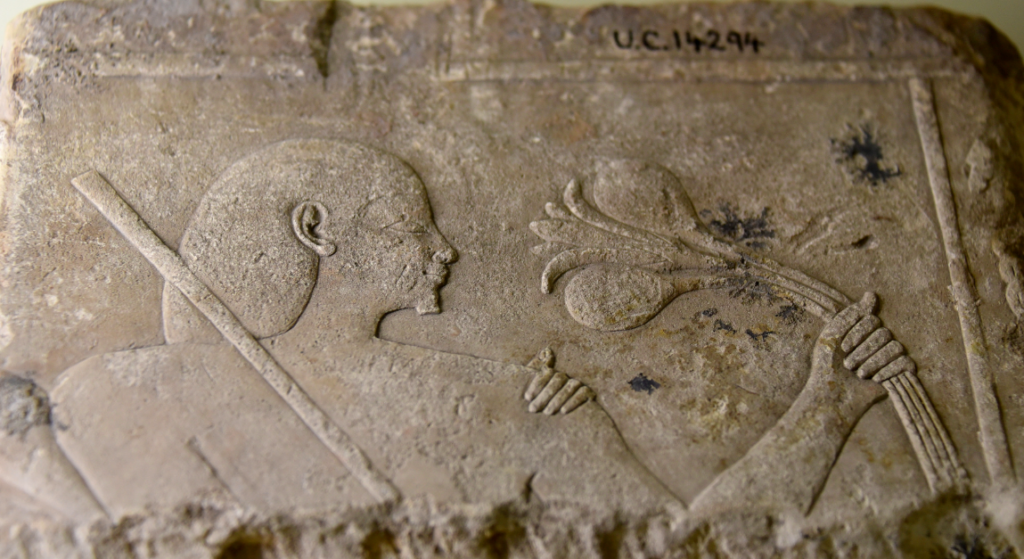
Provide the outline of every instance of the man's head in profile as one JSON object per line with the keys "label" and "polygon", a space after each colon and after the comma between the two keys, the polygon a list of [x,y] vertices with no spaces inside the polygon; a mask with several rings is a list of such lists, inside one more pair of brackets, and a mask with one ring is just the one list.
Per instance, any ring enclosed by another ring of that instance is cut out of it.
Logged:
{"label": "man's head in profile", "polygon": [[[415,307],[421,314],[439,312],[438,289],[447,279],[447,267],[457,255],[435,226],[424,186],[413,170],[397,157],[356,143],[324,140],[291,140],[271,145],[233,164],[216,181],[199,204],[180,242],[179,253],[195,274],[222,300],[255,338],[266,338],[291,330],[316,293],[325,290],[335,312],[359,311],[372,329],[386,312]],[[197,341],[215,334],[177,290],[167,287],[164,297],[165,334],[168,342]]]}

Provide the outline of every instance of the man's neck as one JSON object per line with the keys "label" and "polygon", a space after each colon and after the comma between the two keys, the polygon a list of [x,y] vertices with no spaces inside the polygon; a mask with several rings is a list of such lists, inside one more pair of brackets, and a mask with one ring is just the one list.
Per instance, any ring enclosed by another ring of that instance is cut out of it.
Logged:
{"label": "man's neck", "polygon": [[318,284],[301,316],[293,328],[275,338],[275,345],[282,343],[310,348],[314,347],[335,348],[339,346],[365,345],[375,339],[379,322],[385,313],[377,309],[380,305],[378,299],[371,294],[357,293],[347,289]]}

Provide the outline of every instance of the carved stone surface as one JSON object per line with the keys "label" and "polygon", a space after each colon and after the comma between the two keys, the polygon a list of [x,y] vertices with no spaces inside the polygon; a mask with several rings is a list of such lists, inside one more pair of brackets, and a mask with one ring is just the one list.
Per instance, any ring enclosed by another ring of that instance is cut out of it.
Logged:
{"label": "carved stone surface", "polygon": [[90,0],[44,7],[22,17],[7,36],[0,76],[0,557],[662,557],[1014,557],[1024,552],[1024,269],[1023,67],[1015,50],[987,24],[939,12],[765,4],[550,9],[515,0],[481,0],[415,8],[357,8],[341,3]]}

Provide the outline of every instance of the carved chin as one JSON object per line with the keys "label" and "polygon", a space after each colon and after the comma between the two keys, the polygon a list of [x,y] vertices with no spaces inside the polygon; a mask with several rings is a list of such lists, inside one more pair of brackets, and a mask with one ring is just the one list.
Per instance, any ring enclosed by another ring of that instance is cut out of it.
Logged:
{"label": "carved chin", "polygon": [[396,291],[401,294],[398,299],[406,303],[400,308],[407,308],[414,307],[420,315],[441,313],[439,301],[439,289],[446,281],[446,270],[423,269],[423,267],[406,266],[396,284]]}
{"label": "carved chin", "polygon": [[439,303],[439,296],[436,291],[430,296],[424,298],[418,302],[415,308],[419,315],[436,314],[440,313],[441,309]]}

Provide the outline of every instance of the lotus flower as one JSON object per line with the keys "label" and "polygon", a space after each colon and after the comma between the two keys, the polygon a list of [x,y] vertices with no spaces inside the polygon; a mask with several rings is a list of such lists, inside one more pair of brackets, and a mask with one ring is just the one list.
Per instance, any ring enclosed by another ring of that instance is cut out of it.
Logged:
{"label": "lotus flower", "polygon": [[[817,315],[827,319],[850,303],[849,299],[836,290],[799,272],[753,254],[747,248],[715,237],[699,219],[691,201],[679,179],[667,169],[656,164],[631,160],[617,160],[600,164],[589,193],[596,207],[586,200],[580,181],[570,181],[563,194],[564,207],[551,203],[546,204],[547,219],[531,223],[531,230],[547,242],[533,249],[536,254],[554,254],[541,276],[541,290],[549,294],[560,276],[574,269],[597,263],[618,263],[628,266],[627,270],[597,280],[595,272],[577,275],[566,289],[567,303],[574,318],[587,326],[601,330],[620,330],[638,327],[655,316],[677,296],[693,290],[730,286],[743,281],[765,282],[787,293]],[[587,302],[584,293],[610,303],[599,307]],[[617,309],[609,302],[620,299],[629,309]],[[627,303],[623,296],[626,292],[633,294]],[[653,282],[661,286],[653,290]]]}

